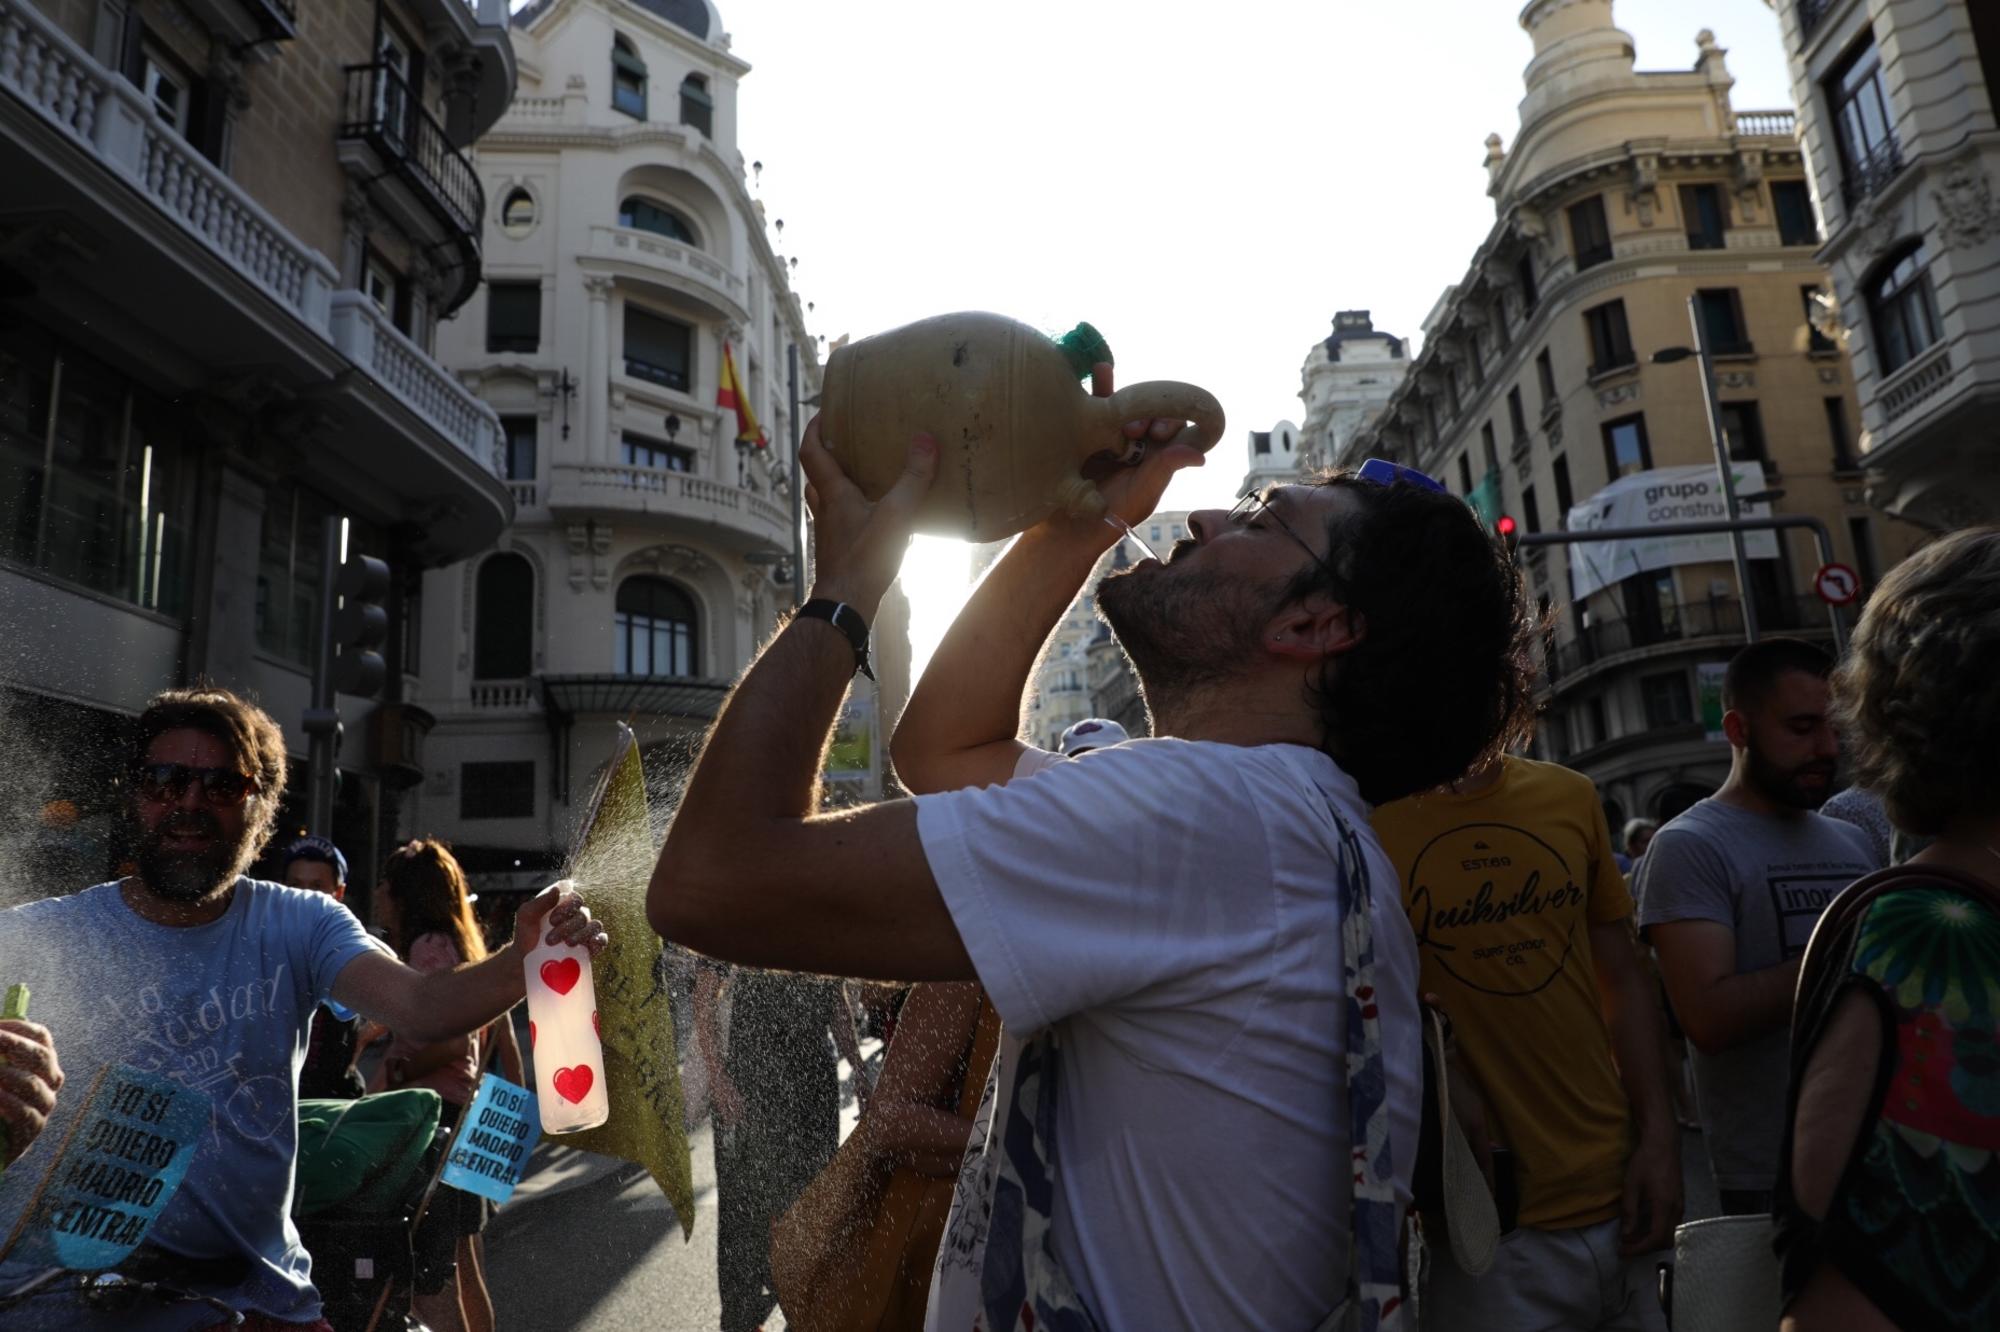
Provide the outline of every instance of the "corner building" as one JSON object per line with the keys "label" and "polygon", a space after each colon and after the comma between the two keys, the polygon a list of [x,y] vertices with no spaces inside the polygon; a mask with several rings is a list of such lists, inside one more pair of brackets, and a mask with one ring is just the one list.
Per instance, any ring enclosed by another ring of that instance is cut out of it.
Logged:
{"label": "corner building", "polygon": [[[789,370],[796,356],[799,400],[818,394],[819,356],[760,204],[752,198],[752,167],[737,146],[737,87],[751,67],[732,51],[718,11],[702,0],[544,0],[515,14],[513,36],[523,72],[521,94],[477,148],[488,284],[444,337],[441,354],[499,418],[514,521],[486,553],[426,580],[424,706],[438,717],[417,808],[423,828],[451,839],[482,886],[537,887],[558,864],[623,720],[636,728],[654,779],[670,786],[682,773],[729,687],[791,601],[794,509],[789,472],[794,425]],[[744,440],[736,411],[717,403],[730,364],[765,442]],[[877,773],[882,727],[865,679],[856,710],[873,730],[868,757]],[[844,736],[843,761],[858,762],[859,742]]]}
{"label": "corner building", "polygon": [[[20,799],[39,812],[32,838],[63,865],[60,873],[23,872],[37,891],[74,889],[73,873],[105,877],[115,867],[116,767],[133,718],[155,690],[207,678],[256,696],[283,726],[294,759],[306,755],[302,720],[317,643],[324,525],[347,518],[351,548],[384,558],[394,571],[387,683],[380,700],[342,699],[345,733],[334,831],[357,865],[369,866],[404,812],[404,794],[420,777],[428,716],[413,704],[424,666],[412,634],[422,573],[492,544],[513,509],[498,469],[499,419],[436,360],[437,329],[480,284],[484,201],[465,148],[507,109],[518,78],[502,0],[0,0],[0,688]],[[279,826],[298,828],[304,793],[295,789]]]}
{"label": "corner building", "polygon": [[[1376,423],[1353,436],[1343,463],[1380,453],[1439,476],[1489,521],[1512,515],[1527,534],[1593,521],[1614,482],[1661,495],[1696,494],[1719,510],[1719,486],[1696,360],[1654,363],[1655,353],[1693,345],[1687,301],[1695,297],[1713,352],[1727,448],[1747,494],[1764,494],[1773,512],[1817,515],[1866,587],[1910,549],[1918,533],[1867,506],[1857,448],[1859,410],[1850,363],[1813,316],[1826,280],[1810,186],[1791,111],[1736,111],[1724,50],[1703,30],[1690,72],[1637,73],[1632,40],[1615,26],[1611,0],[1534,0],[1520,15],[1534,45],[1515,143],[1487,139],[1495,227],[1427,322],[1426,345]],[[1724,537],[1719,546],[1682,539],[1611,563],[1603,548],[1529,548],[1523,558],[1537,605],[1556,618],[1544,652],[1545,709],[1535,751],[1593,777],[1614,823],[1634,815],[1668,818],[1719,786],[1730,764],[1727,745],[1706,738],[1697,684],[1744,643],[1743,609]],[[1829,639],[1826,609],[1811,592],[1818,557],[1805,537],[1751,539],[1750,587],[1762,633]],[[1641,511],[1640,523],[1684,520],[1688,510],[1663,501]]]}

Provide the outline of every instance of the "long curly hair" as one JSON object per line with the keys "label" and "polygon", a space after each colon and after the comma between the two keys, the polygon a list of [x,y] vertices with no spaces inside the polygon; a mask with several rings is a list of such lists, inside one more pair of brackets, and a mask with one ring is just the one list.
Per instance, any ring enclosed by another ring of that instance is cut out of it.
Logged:
{"label": "long curly hair", "polygon": [[397,905],[398,927],[390,943],[406,959],[413,942],[428,933],[441,932],[453,937],[463,960],[470,963],[487,957],[487,949],[471,905],[468,881],[446,842],[421,838],[404,844],[386,858],[381,881]]}
{"label": "long curly hair", "polygon": [[1892,821],[1906,833],[1937,837],[1957,818],[2000,813],[2000,787],[1994,776],[1994,757],[2000,747],[2000,571],[2000,527],[1964,530],[1939,540],[1902,562],[1883,579],[1867,604],[1845,660],[1832,677],[1836,716],[1858,783],[1879,793]]}
{"label": "long curly hair", "polygon": [[282,729],[264,709],[230,690],[204,681],[191,687],[164,691],[151,696],[134,732],[128,768],[143,764],[154,740],[170,732],[188,728],[210,736],[228,747],[239,765],[256,783],[256,790],[245,802],[247,862],[261,852],[272,836],[287,777],[287,759]]}
{"label": "long curly hair", "polygon": [[1322,592],[1359,613],[1366,632],[1354,650],[1326,660],[1313,687],[1328,753],[1356,780],[1363,798],[1376,805],[1438,787],[1527,738],[1532,732],[1535,622],[1520,572],[1463,500],[1411,484],[1377,485],[1343,471],[1316,477],[1314,484],[1340,487],[1356,498],[1355,510],[1329,520],[1329,571],[1314,562],[1285,591],[1287,601]]}

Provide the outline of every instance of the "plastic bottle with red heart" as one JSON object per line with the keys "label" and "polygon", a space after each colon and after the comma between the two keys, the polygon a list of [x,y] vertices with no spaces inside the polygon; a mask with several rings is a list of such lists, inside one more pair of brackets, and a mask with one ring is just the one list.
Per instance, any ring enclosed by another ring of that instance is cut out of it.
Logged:
{"label": "plastic bottle with red heart", "polygon": [[590,955],[584,948],[549,944],[544,940],[528,951],[524,959],[531,1050],[542,1129],[547,1135],[574,1132],[602,1125],[610,1117]]}

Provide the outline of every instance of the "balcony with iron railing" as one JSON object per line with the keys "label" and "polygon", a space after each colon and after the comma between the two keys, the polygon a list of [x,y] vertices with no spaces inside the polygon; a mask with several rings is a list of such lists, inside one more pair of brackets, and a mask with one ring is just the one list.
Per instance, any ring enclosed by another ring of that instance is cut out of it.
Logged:
{"label": "balcony with iron railing", "polygon": [[182,4],[217,37],[233,48],[295,39],[298,34],[298,0],[182,0]]}
{"label": "balcony with iron railing", "polygon": [[[1636,654],[1657,655],[1653,649],[1688,649],[1743,642],[1745,632],[1740,601],[1734,597],[1718,597],[1661,608],[1657,618],[1603,617],[1582,626],[1576,636],[1554,644],[1552,651],[1545,651],[1545,677],[1551,686],[1560,689],[1564,682],[1593,666],[1615,663]],[[1813,633],[1828,630],[1827,606],[1816,597],[1808,595],[1756,600],[1760,632]]]}
{"label": "balcony with iron railing", "polygon": [[343,119],[337,135],[343,163],[376,188],[392,183],[402,191],[385,190],[380,198],[428,249],[447,249],[455,261],[446,265],[448,288],[440,314],[449,315],[467,300],[480,283],[483,187],[470,161],[453,145],[443,126],[427,111],[401,73],[385,62],[347,67]]}
{"label": "balcony with iron railing", "polygon": [[1864,157],[1847,162],[1842,181],[1842,197],[1850,210],[1881,192],[1901,171],[1904,165],[1899,141],[1892,136],[1874,145]]}

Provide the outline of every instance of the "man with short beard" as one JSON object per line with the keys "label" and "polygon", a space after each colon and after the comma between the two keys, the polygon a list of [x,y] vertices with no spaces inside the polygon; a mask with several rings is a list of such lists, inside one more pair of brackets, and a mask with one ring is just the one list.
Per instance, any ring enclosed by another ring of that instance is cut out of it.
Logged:
{"label": "man with short beard", "polygon": [[[481,963],[429,976],[404,967],[332,896],[253,880],[242,874],[270,835],[287,772],[283,735],[268,714],[225,690],[198,687],[156,695],[140,718],[127,772],[129,831],[139,871],[123,879],[0,913],[0,978],[30,985],[37,1017],[52,1033],[73,1081],[34,1145],[0,1179],[0,1236],[19,1235],[22,1243],[0,1266],[0,1295],[15,1290],[49,1265],[48,1214],[34,1211],[34,1199],[93,1098],[132,1087],[154,1117],[146,1163],[191,1154],[185,1178],[144,1232],[139,1258],[163,1279],[244,1315],[256,1329],[326,1329],[305,1251],[289,1218],[297,1135],[296,1076],[312,1012],[327,999],[429,1041],[486,1025],[524,997],[522,951],[544,936],[601,950],[606,937],[571,890],[550,889],[517,913],[514,942]],[[70,1297],[38,1296],[6,1311],[8,1328],[149,1329],[172,1332],[218,1325],[215,1305],[146,1303],[121,1311],[87,1310]],[[70,1170],[66,1188],[109,1175]],[[120,1069],[134,1070],[141,1082],[119,1082]]]}
{"label": "man with short beard", "polygon": [[1800,957],[1825,906],[1851,882],[1881,866],[1866,833],[1816,812],[1833,790],[1840,748],[1829,715],[1831,656],[1800,640],[1774,637],[1745,648],[1729,663],[1724,683],[1724,727],[1732,749],[1732,772],[1715,795],[1694,805],[1655,834],[1638,875],[1639,921],[1655,949],[1672,1007],[1689,1040],[1704,1136],[1725,1215],[1768,1212],[1782,1141],[1789,1063],[1789,1026]]}
{"label": "man with short beard", "polygon": [[[964,1174],[936,1281],[928,1327],[1015,1327],[1187,1330],[1313,1328],[1345,1302],[1358,1327],[1402,1326],[1398,1231],[1416,1147],[1419,1065],[1415,946],[1390,867],[1368,827],[1367,805],[1447,781],[1518,734],[1528,705],[1521,581],[1467,508],[1428,477],[1385,463],[1191,515],[1192,540],[1101,583],[1097,603],[1132,659],[1158,736],[1067,759],[1019,743],[1022,696],[1045,640],[1119,531],[1098,516],[1054,517],[1023,534],[977,589],[924,673],[909,708],[933,724],[899,728],[894,758],[917,799],[816,814],[816,776],[829,729],[939,463],[935,440],[916,438],[902,480],[873,504],[842,473],[814,421],[801,448],[815,511],[815,595],[738,683],[688,783],[650,887],[649,917],[665,937],[737,963],[898,981],[980,981],[1019,1047],[994,1076],[992,1145]],[[1173,421],[1126,426],[1144,460],[1101,484],[1110,511],[1127,524],[1150,515],[1174,470],[1199,461]]]}

